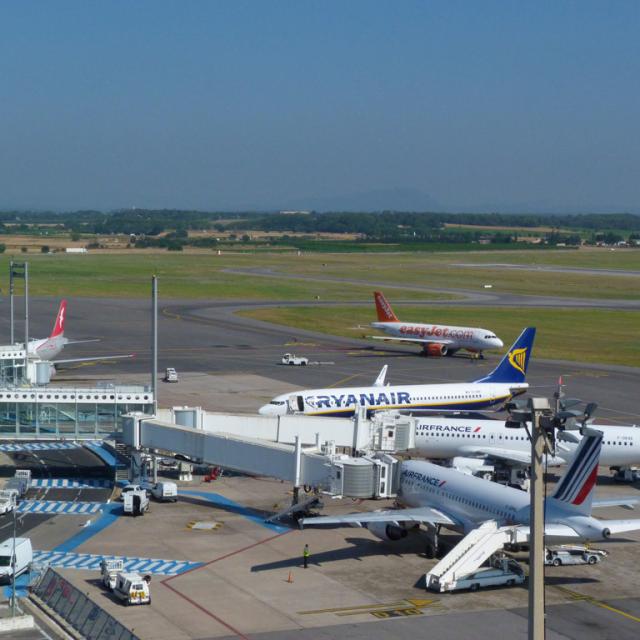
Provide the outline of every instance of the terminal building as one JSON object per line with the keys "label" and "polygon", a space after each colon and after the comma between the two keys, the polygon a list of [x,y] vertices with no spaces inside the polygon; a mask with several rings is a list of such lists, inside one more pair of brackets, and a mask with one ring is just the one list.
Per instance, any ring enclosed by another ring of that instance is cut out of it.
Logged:
{"label": "terminal building", "polygon": [[151,415],[154,411],[154,398],[152,390],[147,386],[130,385],[126,386],[104,383],[97,386],[80,388],[53,386],[48,385],[53,365],[42,361],[29,361],[26,376],[24,364],[24,349],[18,349],[0,352],[0,438],[30,438],[101,439],[115,436],[122,431],[122,416],[133,411]]}

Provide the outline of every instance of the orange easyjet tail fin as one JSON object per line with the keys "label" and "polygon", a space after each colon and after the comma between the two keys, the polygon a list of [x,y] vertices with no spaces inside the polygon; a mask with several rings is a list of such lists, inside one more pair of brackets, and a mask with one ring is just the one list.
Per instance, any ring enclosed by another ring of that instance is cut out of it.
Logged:
{"label": "orange easyjet tail fin", "polygon": [[378,320],[381,322],[399,322],[393,311],[389,303],[381,292],[374,292],[374,296]]}

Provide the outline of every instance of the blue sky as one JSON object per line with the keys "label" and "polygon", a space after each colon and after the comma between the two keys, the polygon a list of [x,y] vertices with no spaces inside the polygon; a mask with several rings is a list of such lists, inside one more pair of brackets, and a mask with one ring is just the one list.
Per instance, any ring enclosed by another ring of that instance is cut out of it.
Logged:
{"label": "blue sky", "polygon": [[23,0],[3,3],[0,24],[0,208],[66,208],[167,207],[211,209],[303,206],[324,199],[400,188],[428,194],[443,210],[640,210],[640,126],[640,3],[633,1],[591,2],[500,2],[264,1],[34,2]]}

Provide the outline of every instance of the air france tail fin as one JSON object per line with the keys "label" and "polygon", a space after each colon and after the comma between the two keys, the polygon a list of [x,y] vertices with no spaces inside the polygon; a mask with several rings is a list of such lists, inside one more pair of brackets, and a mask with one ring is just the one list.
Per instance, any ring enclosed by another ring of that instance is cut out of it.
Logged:
{"label": "air france tail fin", "polygon": [[530,327],[524,329],[518,338],[493,371],[486,376],[474,382],[491,383],[521,383],[525,382],[527,369],[533,346],[536,330],[535,328]]}
{"label": "air france tail fin", "polygon": [[381,292],[374,292],[374,297],[377,313],[378,321],[383,322],[399,322],[393,311],[392,308],[384,296]]}
{"label": "air france tail fin", "polygon": [[571,463],[558,484],[550,500],[561,503],[563,507],[569,507],[577,513],[583,515],[591,515],[594,490],[596,482],[603,435],[600,431],[590,430],[589,435],[584,436]]}
{"label": "air france tail fin", "polygon": [[66,311],[66,307],[67,303],[66,300],[62,300],[59,308],[55,323],[54,324],[52,332],[50,336],[52,338],[63,335],[64,334],[64,330]]}

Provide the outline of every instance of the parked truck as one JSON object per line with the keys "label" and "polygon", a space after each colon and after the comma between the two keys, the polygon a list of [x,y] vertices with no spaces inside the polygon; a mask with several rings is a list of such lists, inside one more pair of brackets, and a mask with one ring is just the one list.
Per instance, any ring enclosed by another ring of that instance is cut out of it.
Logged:
{"label": "parked truck", "polygon": [[[28,570],[33,559],[32,547],[30,538],[13,538],[9,538],[0,544],[0,581],[5,582],[10,582],[15,569],[15,578]],[[14,544],[15,546],[15,562],[12,561],[14,557]]]}
{"label": "parked truck", "polygon": [[135,490],[124,493],[124,513],[134,516],[144,515],[144,514],[149,508],[149,499],[146,490],[142,489]]}
{"label": "parked truck", "polygon": [[16,506],[17,498],[17,491],[8,489],[0,490],[0,515],[3,515],[12,512]]}
{"label": "parked truck", "polygon": [[151,495],[155,500],[163,502],[176,502],[178,498],[178,493],[177,484],[173,482],[161,481],[152,486],[151,491]]}
{"label": "parked truck", "polygon": [[6,483],[4,489],[7,491],[13,492],[16,498],[16,502],[25,496],[31,484],[31,470],[16,470],[14,477],[9,479]]}
{"label": "parked truck", "polygon": [[114,588],[112,594],[125,605],[146,604],[151,604],[150,588],[149,588],[151,576],[143,576],[136,572],[121,572],[117,574]]}

